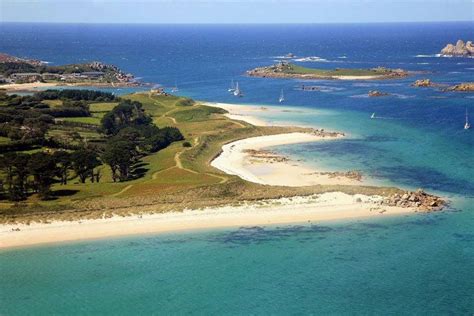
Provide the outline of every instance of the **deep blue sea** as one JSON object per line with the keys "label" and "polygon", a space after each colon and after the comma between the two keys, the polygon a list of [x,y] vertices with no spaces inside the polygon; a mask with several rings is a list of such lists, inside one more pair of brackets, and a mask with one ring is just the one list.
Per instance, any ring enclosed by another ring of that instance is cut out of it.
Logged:
{"label": "deep blue sea", "polygon": [[[286,111],[262,113],[262,118],[278,123],[291,123],[347,132],[348,137],[338,141],[276,147],[275,150],[327,170],[360,170],[379,183],[413,189],[419,187],[450,198],[450,208],[444,212],[377,219],[352,220],[274,227],[257,227],[103,240],[2,251],[0,255],[0,315],[41,314],[309,314],[473,315],[474,309],[474,130],[463,130],[466,108],[474,121],[474,93],[441,92],[436,88],[414,88],[409,85],[416,79],[429,78],[435,82],[450,84],[474,80],[474,59],[436,57],[447,43],[474,39],[474,23],[461,23],[290,25],[73,25],[49,24],[0,24],[0,51],[18,56],[34,58],[56,64],[98,60],[115,64],[145,81],[168,87],[178,84],[181,94],[201,100],[275,107]],[[290,51],[299,58],[318,56],[319,62],[296,62],[314,68],[366,68],[380,66],[425,72],[405,79],[385,81],[314,81],[309,84],[321,87],[318,91],[300,91],[301,81],[244,77],[245,70],[274,63]],[[236,99],[226,91],[232,79],[239,82],[246,96]],[[390,92],[391,97],[365,98],[369,89]],[[280,89],[285,91],[286,102],[278,104]],[[128,93],[130,89],[116,90],[117,94]],[[369,119],[374,111],[379,119]]]}

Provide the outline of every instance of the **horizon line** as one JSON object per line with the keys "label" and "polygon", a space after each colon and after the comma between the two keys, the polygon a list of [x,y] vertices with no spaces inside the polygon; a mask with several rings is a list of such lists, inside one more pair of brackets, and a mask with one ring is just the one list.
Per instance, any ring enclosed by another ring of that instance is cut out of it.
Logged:
{"label": "horizon line", "polygon": [[172,23],[150,22],[68,22],[30,21],[0,21],[0,24],[8,23],[15,24],[66,24],[99,25],[321,25],[330,24],[334,25],[341,24],[408,24],[427,23],[425,24],[434,23],[474,23],[474,20],[435,20],[431,21],[387,21],[349,22],[285,22],[281,23],[275,22],[203,22],[184,22]]}

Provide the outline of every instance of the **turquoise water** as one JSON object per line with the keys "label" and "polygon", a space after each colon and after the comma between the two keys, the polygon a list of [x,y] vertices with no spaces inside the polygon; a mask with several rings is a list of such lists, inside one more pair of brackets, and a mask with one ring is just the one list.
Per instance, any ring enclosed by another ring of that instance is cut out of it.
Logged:
{"label": "turquoise water", "polygon": [[[351,220],[294,226],[245,228],[92,241],[4,251],[0,252],[0,315],[38,314],[376,314],[471,315],[474,308],[474,132],[462,130],[466,107],[474,117],[473,94],[443,93],[435,89],[419,89],[409,86],[416,79],[428,77],[434,81],[450,84],[473,80],[474,59],[438,58],[434,55],[447,43],[474,38],[474,23],[416,24],[253,26],[165,26],[59,25],[1,24],[0,50],[11,54],[36,58],[56,64],[89,60],[100,60],[116,64],[146,81],[171,87],[177,80],[181,94],[206,101],[252,104],[280,109],[277,100],[281,89],[285,89],[285,112],[261,113],[262,118],[279,123],[288,122],[346,132],[348,137],[338,141],[276,147],[279,152],[327,170],[360,170],[378,183],[414,189],[420,187],[449,198],[451,206],[444,212],[377,219]],[[300,81],[249,78],[242,75],[247,69],[268,64],[290,51],[300,56],[319,56],[327,61],[304,65],[321,68],[389,66],[425,72],[409,78],[392,81],[367,81],[361,82],[315,81],[310,83],[321,87],[317,92],[299,91]],[[246,97],[237,100],[227,93],[227,88],[232,78],[241,84]],[[365,99],[368,90],[375,89],[392,93],[390,97]],[[119,95],[132,90],[112,90]],[[374,111],[380,119],[368,119]]]}
{"label": "turquoise water", "polygon": [[449,314],[469,315],[473,309],[472,290],[474,275],[472,264],[474,258],[472,220],[467,213],[446,213],[416,215],[380,220],[333,222],[315,225],[272,227],[258,227],[174,235],[148,236],[9,251],[2,254],[2,314],[17,315],[34,313],[43,314],[257,314]]}

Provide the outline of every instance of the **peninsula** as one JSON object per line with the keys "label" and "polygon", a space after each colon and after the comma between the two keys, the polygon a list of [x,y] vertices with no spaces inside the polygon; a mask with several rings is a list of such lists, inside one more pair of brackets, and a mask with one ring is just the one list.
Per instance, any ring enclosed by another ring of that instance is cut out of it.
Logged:
{"label": "peninsula", "polygon": [[26,59],[0,53],[0,88],[13,91],[24,90],[30,90],[36,87],[50,87],[59,85],[80,86],[137,86],[141,84],[132,75],[124,72],[116,66],[96,61],[87,63],[73,64],[54,66],[49,65],[41,61],[32,59]]}
{"label": "peninsula", "polygon": [[247,75],[252,77],[271,78],[286,78],[305,79],[312,80],[316,79],[345,80],[365,80],[388,79],[397,79],[405,77],[409,75],[409,72],[402,69],[392,69],[381,67],[366,69],[337,68],[332,70],[309,68],[282,61],[271,66],[261,67],[247,71]]}

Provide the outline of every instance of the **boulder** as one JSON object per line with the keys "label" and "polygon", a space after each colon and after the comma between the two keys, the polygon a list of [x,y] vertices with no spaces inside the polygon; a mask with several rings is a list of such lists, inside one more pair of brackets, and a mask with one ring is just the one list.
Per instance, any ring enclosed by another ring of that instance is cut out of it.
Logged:
{"label": "boulder", "polygon": [[372,90],[368,92],[368,96],[371,97],[375,97],[388,96],[389,94],[390,93],[381,92],[376,90]]}

